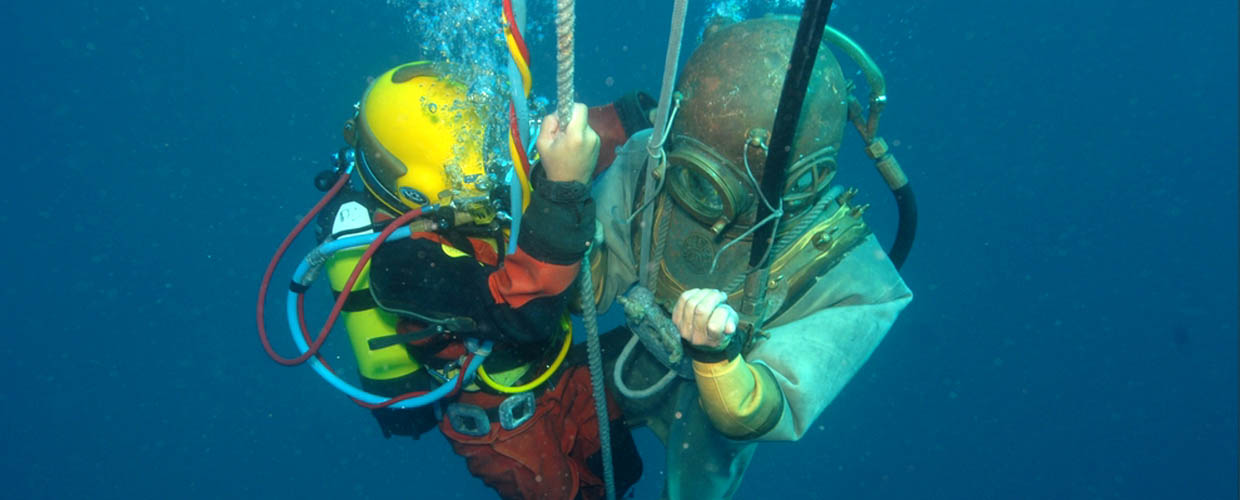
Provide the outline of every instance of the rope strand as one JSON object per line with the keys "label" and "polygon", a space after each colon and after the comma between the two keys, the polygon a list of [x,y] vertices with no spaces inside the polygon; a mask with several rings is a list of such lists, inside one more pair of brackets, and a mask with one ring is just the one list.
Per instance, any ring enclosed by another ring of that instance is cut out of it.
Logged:
{"label": "rope strand", "polygon": [[[594,289],[590,272],[590,254],[595,242],[591,243],[582,259],[580,289],[584,323],[587,333],[588,362],[592,385],[600,442],[606,499],[612,500],[616,498],[610,430],[610,421],[605,390],[601,350],[597,321],[597,313],[594,298]],[[558,105],[557,114],[560,130],[564,130],[569,123],[574,102],[574,27],[575,21],[574,0],[557,0],[556,30],[557,36],[557,91]]]}
{"label": "rope strand", "polygon": [[608,500],[616,499],[610,429],[610,422],[605,391],[603,366],[597,320],[597,314],[590,265],[590,254],[594,245],[593,241],[583,257],[580,278],[580,288],[583,322],[587,332],[588,366],[590,374],[598,423],[606,496]]}
{"label": "rope strand", "polygon": [[574,36],[575,14],[574,0],[557,0],[556,30],[557,38],[557,95],[558,103],[557,116],[561,130],[565,127],[571,118],[571,111],[574,100]]}

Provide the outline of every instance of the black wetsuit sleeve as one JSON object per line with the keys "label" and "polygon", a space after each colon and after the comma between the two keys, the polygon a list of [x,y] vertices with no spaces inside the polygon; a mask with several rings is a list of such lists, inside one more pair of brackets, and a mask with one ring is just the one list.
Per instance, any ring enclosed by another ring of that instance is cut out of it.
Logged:
{"label": "black wetsuit sleeve", "polygon": [[521,344],[545,341],[562,332],[560,318],[567,305],[563,293],[528,300],[518,307],[496,302],[488,285],[488,276],[498,268],[480,263],[468,254],[449,254],[439,242],[423,239],[405,239],[383,244],[371,260],[370,289],[379,307],[419,323],[451,325],[450,332],[458,336]]}
{"label": "black wetsuit sleeve", "polygon": [[588,186],[579,182],[558,182],[548,180],[544,171],[539,164],[533,169],[531,177],[533,188],[530,203],[524,213],[518,241],[519,247],[534,259],[548,264],[569,265],[580,262],[595,231],[595,206]]}

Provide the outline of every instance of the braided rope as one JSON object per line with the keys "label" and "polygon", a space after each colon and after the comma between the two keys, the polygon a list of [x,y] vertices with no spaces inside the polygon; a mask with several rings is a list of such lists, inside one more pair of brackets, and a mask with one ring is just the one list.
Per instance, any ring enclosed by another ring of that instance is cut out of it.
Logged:
{"label": "braided rope", "polygon": [[558,102],[557,117],[562,130],[570,120],[574,94],[573,80],[574,76],[574,33],[575,17],[574,0],[557,0],[556,28],[557,40],[557,96]]}
{"label": "braided rope", "polygon": [[610,422],[604,384],[604,374],[597,320],[597,314],[590,265],[590,254],[594,244],[588,247],[582,263],[580,289],[582,306],[583,322],[587,332],[588,364],[591,380],[598,423],[606,496],[607,500],[615,500],[614,468],[612,454],[610,431]]}
{"label": "braided rope", "polygon": [[[583,320],[587,333],[588,362],[598,423],[606,496],[608,500],[616,499],[610,431],[610,424],[604,382],[603,366],[597,321],[597,312],[594,300],[594,290],[590,269],[591,243],[582,259],[580,289],[582,298]],[[573,80],[574,76],[574,27],[575,21],[574,0],[557,0],[556,30],[557,36],[557,95],[558,103],[557,116],[560,129],[564,130],[570,120],[574,98]]]}

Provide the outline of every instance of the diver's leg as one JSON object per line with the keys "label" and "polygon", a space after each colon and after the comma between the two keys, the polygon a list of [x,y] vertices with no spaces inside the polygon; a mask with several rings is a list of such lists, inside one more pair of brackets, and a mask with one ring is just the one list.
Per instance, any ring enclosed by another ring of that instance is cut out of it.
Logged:
{"label": "diver's leg", "polygon": [[[634,426],[647,425],[667,448],[667,470],[663,498],[672,500],[708,499],[728,499],[734,495],[757,447],[756,442],[741,442],[728,439],[718,432],[698,403],[698,391],[693,380],[677,378],[665,389],[648,397],[638,399],[627,397],[616,389],[613,370],[618,353],[631,334],[622,328],[603,336],[604,357],[609,391],[615,394],[626,421]],[[649,387],[661,378],[668,370],[639,345],[622,368],[625,384],[636,391]]]}
{"label": "diver's leg", "polygon": [[[535,398],[532,417],[522,423],[503,417],[502,402],[515,396],[470,392],[460,395],[455,405],[467,405],[488,410],[473,419],[485,422],[479,425],[465,419],[466,410],[447,411],[439,428],[449,440],[455,452],[466,458],[466,464],[471,474],[481,479],[504,499],[539,500],[599,500],[605,496],[598,424],[589,372],[585,366],[577,365],[564,368],[562,373],[541,387],[542,393]],[[641,473],[641,464],[628,429],[618,420],[619,410],[614,401],[609,401],[608,412],[617,417],[612,420],[611,438],[617,493],[622,494],[636,482]]]}
{"label": "diver's leg", "polygon": [[668,471],[664,497],[670,500],[699,499],[731,499],[739,487],[744,474],[757,448],[757,443],[731,440],[719,433],[699,405],[696,385],[690,382],[678,384],[676,400],[679,406],[665,416],[670,422],[666,439]]}

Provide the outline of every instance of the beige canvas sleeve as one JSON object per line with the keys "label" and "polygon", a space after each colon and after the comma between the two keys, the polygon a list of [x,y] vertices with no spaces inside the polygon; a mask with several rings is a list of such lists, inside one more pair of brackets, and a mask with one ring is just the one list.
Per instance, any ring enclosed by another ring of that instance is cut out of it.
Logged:
{"label": "beige canvas sleeve", "polygon": [[872,234],[814,284],[811,290],[782,314],[771,321],[766,329],[770,336],[756,345],[745,356],[748,361],[769,367],[784,396],[789,409],[773,429],[758,439],[763,440],[797,440],[803,435],[876,349],[902,310],[912,300],[912,295]]}

